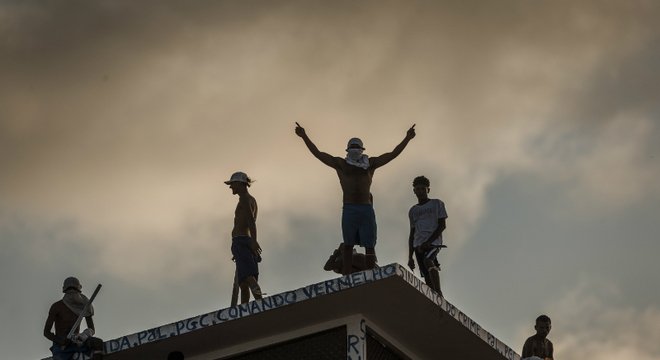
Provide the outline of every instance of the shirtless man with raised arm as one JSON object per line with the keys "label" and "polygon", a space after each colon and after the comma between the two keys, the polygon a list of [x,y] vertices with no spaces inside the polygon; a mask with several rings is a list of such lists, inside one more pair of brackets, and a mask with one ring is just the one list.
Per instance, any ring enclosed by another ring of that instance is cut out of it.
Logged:
{"label": "shirtless man with raised arm", "polygon": [[366,267],[370,269],[375,267],[376,259],[375,249],[376,239],[376,224],[370,188],[375,170],[388,163],[399,155],[411,139],[415,137],[414,124],[408,131],[402,142],[395,147],[393,151],[376,157],[369,157],[361,152],[365,149],[359,137],[350,139],[346,150],[347,154],[345,158],[331,156],[327,153],[319,151],[307,135],[304,128],[296,123],[295,133],[303,139],[310,152],[324,164],[336,170],[343,193],[342,229],[343,241],[343,267],[342,274],[347,275],[351,273],[353,250],[353,246],[358,245],[365,248],[366,256]]}
{"label": "shirtless man with raised arm", "polygon": [[[235,211],[234,226],[232,232],[232,243],[231,250],[236,264],[235,283],[237,283],[241,291],[241,303],[245,303],[249,302],[250,290],[255,299],[262,299],[262,292],[257,282],[259,273],[258,264],[261,260],[261,254],[262,250],[257,240],[256,218],[258,210],[255,198],[250,195],[247,188],[252,185],[252,181],[244,172],[235,172],[225,184],[229,185],[232,193],[239,196],[239,201]],[[232,297],[232,307],[235,301]]]}

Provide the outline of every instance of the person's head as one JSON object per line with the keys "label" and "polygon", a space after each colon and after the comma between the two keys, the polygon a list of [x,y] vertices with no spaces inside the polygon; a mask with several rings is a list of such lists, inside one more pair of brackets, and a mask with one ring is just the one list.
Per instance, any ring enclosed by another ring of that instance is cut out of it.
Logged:
{"label": "person's head", "polygon": [[239,194],[247,192],[247,188],[250,187],[253,181],[243,172],[238,171],[234,173],[228,181],[225,181],[225,184],[229,185],[230,189],[232,190],[232,194]]}
{"label": "person's head", "polygon": [[535,329],[538,335],[544,338],[548,335],[551,329],[551,319],[546,315],[540,315],[536,320],[535,325]]}
{"label": "person's head", "polygon": [[429,179],[424,176],[417,176],[413,181],[413,191],[419,201],[428,199],[428,195],[430,190],[430,183]]}
{"label": "person's head", "polygon": [[79,280],[75,277],[69,277],[64,280],[62,288],[62,292],[66,292],[69,290],[73,290],[80,293],[82,289],[82,286]]}
{"label": "person's head", "polygon": [[346,150],[348,154],[348,157],[356,159],[360,157],[365,149],[363,146],[363,143],[361,139],[357,138],[351,138],[348,142]]}
{"label": "person's head", "polygon": [[182,352],[178,351],[173,351],[168,354],[167,360],[184,360],[184,356]]}

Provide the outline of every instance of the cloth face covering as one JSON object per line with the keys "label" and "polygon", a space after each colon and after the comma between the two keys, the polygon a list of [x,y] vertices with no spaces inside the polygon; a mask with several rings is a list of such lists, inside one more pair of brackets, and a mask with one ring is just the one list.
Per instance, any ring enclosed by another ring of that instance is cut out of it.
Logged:
{"label": "cloth face covering", "polygon": [[[81,293],[72,289],[70,289],[65,292],[63,299],[64,304],[79,317],[85,306],[89,301],[87,297]],[[85,317],[94,315],[93,305],[90,305],[88,311],[83,316]]]}
{"label": "cloth face covering", "polygon": [[357,148],[349,148],[347,151],[347,155],[345,159],[348,164],[351,165],[366,169],[369,167],[369,163],[368,156],[362,153],[364,150]]}

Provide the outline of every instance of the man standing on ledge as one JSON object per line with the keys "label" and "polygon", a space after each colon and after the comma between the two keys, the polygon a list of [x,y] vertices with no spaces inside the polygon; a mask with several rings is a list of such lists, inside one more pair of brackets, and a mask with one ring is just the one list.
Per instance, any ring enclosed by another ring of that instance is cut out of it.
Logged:
{"label": "man standing on ledge", "polygon": [[447,214],[444,202],[439,199],[430,199],[428,195],[430,191],[430,180],[424,176],[418,176],[413,181],[413,191],[418,200],[418,204],[412,206],[409,212],[410,227],[409,244],[409,258],[408,265],[414,271],[415,264],[413,258],[413,251],[416,257],[420,272],[424,278],[427,285],[437,292],[442,296],[442,292],[440,286],[440,264],[438,263],[437,256],[441,248],[445,247],[443,243],[442,233],[446,227]]}
{"label": "man standing on ledge", "polygon": [[[259,273],[258,264],[261,260],[261,254],[262,250],[257,240],[256,217],[257,219],[257,203],[254,197],[249,194],[248,189],[252,181],[244,172],[235,172],[228,181],[224,181],[231,189],[233,194],[240,196],[235,212],[234,225],[232,232],[232,241],[231,250],[236,266],[235,280],[240,288],[241,298],[241,303],[248,303],[250,294],[249,291],[251,291],[255,299],[262,299],[262,292],[257,282]],[[234,301],[232,298],[232,306]]]}
{"label": "man standing on ledge", "polygon": [[369,157],[363,153],[364,148],[362,141],[358,138],[350,139],[346,150],[347,154],[345,158],[335,157],[319,150],[306,134],[305,129],[296,123],[295,133],[303,139],[310,152],[323,163],[336,170],[343,193],[342,229],[343,241],[343,265],[342,274],[347,275],[351,273],[353,250],[354,244],[366,248],[366,269],[375,268],[376,260],[375,248],[376,240],[376,224],[370,188],[375,170],[388,163],[399,155],[411,139],[415,137],[414,124],[408,131],[402,142],[395,147],[393,151],[376,157]]}

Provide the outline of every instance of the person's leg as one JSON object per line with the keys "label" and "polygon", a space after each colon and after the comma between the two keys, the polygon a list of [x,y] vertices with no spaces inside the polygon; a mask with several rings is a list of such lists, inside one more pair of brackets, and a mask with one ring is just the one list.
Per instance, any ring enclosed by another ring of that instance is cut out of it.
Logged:
{"label": "person's leg", "polygon": [[431,283],[429,274],[427,268],[427,262],[425,261],[425,257],[423,252],[418,248],[414,248],[414,252],[420,274],[423,278],[428,286],[431,287]]}
{"label": "person's leg", "polygon": [[365,259],[365,268],[367,269],[371,269],[375,268],[376,262],[376,257],[375,248],[366,248],[365,251],[366,252]]}
{"label": "person's leg", "polygon": [[240,243],[235,252],[236,270],[236,277],[239,284],[241,295],[241,303],[247,303],[249,300],[251,291],[255,299],[261,299],[262,297],[261,289],[257,283],[257,278],[259,273],[257,261],[249,246],[251,239],[250,237],[245,236],[243,237],[237,237],[235,241]]}
{"label": "person's leg", "polygon": [[435,257],[433,258],[425,258],[424,262],[424,266],[425,266],[428,273],[426,280],[428,285],[442,296],[442,292],[440,286],[440,268]]}
{"label": "person's leg", "polygon": [[[242,274],[243,271],[241,246],[240,239],[235,236],[232,240],[231,251],[233,256],[232,260],[234,261],[236,266],[235,270],[232,293],[231,304],[232,307],[237,305],[238,301],[239,291],[241,288],[239,281],[239,274]],[[249,300],[249,294],[245,291],[241,291],[241,303],[247,302]],[[248,296],[248,299],[244,299],[244,294]]]}
{"label": "person's leg", "polygon": [[354,253],[353,256],[353,271],[362,271],[367,269],[366,261],[366,257],[364,254],[358,253]]}
{"label": "person's leg", "polygon": [[348,275],[352,273],[353,253],[353,245],[345,244],[342,245],[343,249],[343,253],[342,256],[343,260],[342,267],[342,274],[344,275]]}
{"label": "person's leg", "polygon": [[359,233],[360,244],[365,248],[365,269],[371,269],[375,268],[377,260],[375,250],[377,234],[377,228],[375,216],[375,212],[372,206],[366,206],[362,208],[361,221]]}
{"label": "person's leg", "polygon": [[246,303],[249,302],[250,296],[250,292],[248,282],[245,280],[239,284],[240,290],[241,305]]}
{"label": "person's leg", "polygon": [[342,268],[341,273],[344,275],[350,275],[353,271],[352,267],[353,255],[353,246],[359,243],[359,212],[355,205],[351,204],[344,204],[342,215],[342,232],[343,242],[341,246],[342,258]]}
{"label": "person's leg", "polygon": [[232,307],[237,305],[238,301],[239,286],[238,283],[237,274],[235,273],[231,298],[231,305]]}
{"label": "person's leg", "polygon": [[245,283],[246,282],[253,295],[255,299],[262,299],[262,294],[261,289],[257,282],[256,278],[254,276],[250,276],[246,279]]}

